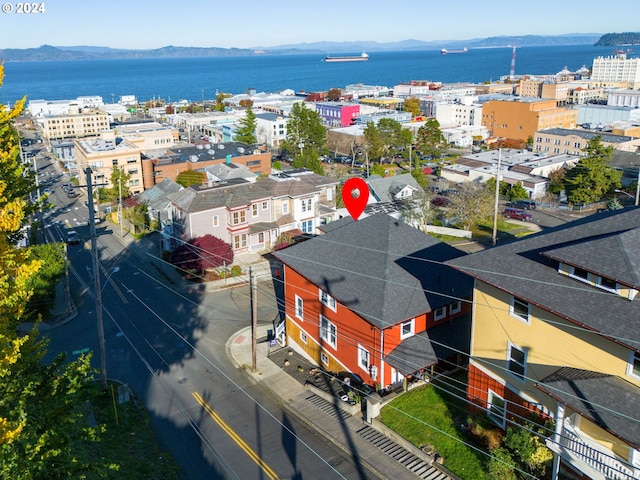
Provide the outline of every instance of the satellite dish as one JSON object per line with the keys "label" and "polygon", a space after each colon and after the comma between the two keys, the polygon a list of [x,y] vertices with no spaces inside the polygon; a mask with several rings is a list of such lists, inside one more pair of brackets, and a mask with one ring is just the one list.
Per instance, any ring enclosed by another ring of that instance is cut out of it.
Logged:
{"label": "satellite dish", "polygon": [[212,156],[215,155],[215,150],[211,149],[210,149],[206,151],[208,152],[207,153]]}
{"label": "satellite dish", "polygon": [[202,150],[204,148],[202,144],[198,144],[197,147],[197,149]]}
{"label": "satellite dish", "polygon": [[223,149],[225,148],[224,144],[218,144],[217,147],[219,149]]}
{"label": "satellite dish", "polygon": [[239,153],[243,153],[245,152],[245,148],[243,147],[238,147],[237,150]]}

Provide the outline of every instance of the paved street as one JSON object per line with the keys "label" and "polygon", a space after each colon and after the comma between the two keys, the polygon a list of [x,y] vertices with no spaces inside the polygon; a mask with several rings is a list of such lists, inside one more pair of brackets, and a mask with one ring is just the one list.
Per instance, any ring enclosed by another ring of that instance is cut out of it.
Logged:
{"label": "paved street", "polygon": [[[190,284],[153,266],[158,250],[154,242],[139,242],[145,246],[135,248],[127,241],[123,242],[108,222],[98,226],[98,246],[102,268],[101,278],[108,377],[129,385],[149,410],[160,439],[183,467],[187,479],[237,478],[378,478],[359,462],[281,408],[280,402],[231,363],[224,345],[234,333],[250,324],[249,291],[247,285],[210,292],[203,284]],[[94,352],[93,365],[99,369],[98,339],[90,253],[88,244],[69,245],[71,293],[77,308],[77,315],[65,324],[48,331],[50,356],[64,350],[71,358],[88,349]],[[53,198],[57,213],[47,215],[49,222],[61,222],[48,227],[48,235],[61,239],[65,229],[74,228],[84,240],[88,240],[87,211],[83,206],[84,196],[75,201],[82,206],[65,209],[62,199]],[[259,283],[258,316],[260,326],[270,326],[277,313],[271,282]]]}

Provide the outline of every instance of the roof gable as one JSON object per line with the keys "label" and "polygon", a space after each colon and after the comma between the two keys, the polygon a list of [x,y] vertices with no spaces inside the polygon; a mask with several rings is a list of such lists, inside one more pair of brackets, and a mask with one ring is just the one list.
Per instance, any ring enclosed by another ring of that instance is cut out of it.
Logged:
{"label": "roof gable", "polygon": [[458,250],[435,239],[400,221],[381,213],[356,221],[344,220],[338,228],[331,229],[325,234],[274,253],[276,257],[311,282],[328,293],[341,303],[379,328],[386,328],[451,302],[457,298],[468,296],[471,292],[471,280],[466,276],[456,272],[441,262],[463,254]]}

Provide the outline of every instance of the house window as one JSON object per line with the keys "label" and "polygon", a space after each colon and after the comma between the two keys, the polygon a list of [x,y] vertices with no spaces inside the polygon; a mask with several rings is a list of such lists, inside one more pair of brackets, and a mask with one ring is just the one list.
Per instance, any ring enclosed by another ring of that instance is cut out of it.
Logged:
{"label": "house window", "polygon": [[508,363],[508,371],[520,380],[524,382],[526,370],[526,351],[512,344],[509,344],[508,349],[508,353],[509,355],[507,363]]}
{"label": "house window", "polygon": [[364,370],[368,373],[370,364],[369,362],[370,360],[370,355],[368,351],[361,345],[359,343],[358,348],[358,365]]}
{"label": "house window", "polygon": [[461,310],[461,301],[457,301],[450,304],[450,314],[452,314],[452,315],[460,312]]}
{"label": "house window", "polygon": [[302,224],[302,231],[305,233],[312,233],[313,227],[313,220],[309,220],[307,221],[303,221]]}
{"label": "house window", "polygon": [[332,188],[328,188],[327,191],[327,201],[333,201],[333,190]]}
{"label": "house window", "polygon": [[442,319],[446,317],[446,313],[447,309],[446,306],[444,306],[437,308],[434,312],[434,320],[437,321]]}
{"label": "house window", "polygon": [[214,215],[213,218],[213,226],[215,227],[219,226],[219,217],[218,215]]}
{"label": "house window", "polygon": [[596,285],[601,288],[614,292],[617,292],[617,284],[614,280],[604,277],[597,277],[596,281]]}
{"label": "house window", "polygon": [[322,290],[319,290],[319,299],[322,304],[328,307],[335,312],[336,310],[336,300],[332,297],[326,292]]}
{"label": "house window", "polygon": [[308,339],[307,334],[301,331],[300,332],[300,340],[305,344],[307,344],[308,343]]}
{"label": "house window", "polygon": [[240,211],[233,212],[232,217],[232,224],[235,225],[246,222],[246,213],[244,210]]}
{"label": "house window", "polygon": [[252,204],[252,215],[253,217],[257,217],[258,215],[258,204]]}
{"label": "house window", "polygon": [[288,204],[286,201],[282,203],[282,213],[284,214],[288,214]]}
{"label": "house window", "polygon": [[415,333],[415,318],[410,320],[402,323],[401,326],[401,334],[400,336],[401,340],[409,337],[414,335]]}
{"label": "house window", "polygon": [[506,413],[506,404],[504,399],[499,395],[491,390],[488,390],[488,397],[487,414],[491,420],[493,420],[499,427],[504,428],[505,427]]}
{"label": "house window", "polygon": [[239,234],[241,235],[236,235],[232,238],[234,238],[234,249],[238,249],[243,248],[247,246],[247,235],[245,234]]}
{"label": "house window", "polygon": [[335,325],[322,315],[320,315],[320,338],[331,346],[335,349],[337,348],[337,329]]}
{"label": "house window", "polygon": [[581,268],[577,267],[573,267],[572,276],[576,277],[578,279],[585,281],[589,281],[589,273],[585,270]]}
{"label": "house window", "polygon": [[300,319],[303,320],[303,299],[297,295],[295,295],[295,316]]}
{"label": "house window", "polygon": [[264,233],[262,232],[261,231],[258,235],[258,243],[264,243]]}
{"label": "house window", "polygon": [[515,297],[512,297],[510,308],[510,315],[521,319],[528,323],[529,321],[530,309],[530,305],[529,303]]}
{"label": "house window", "polygon": [[263,201],[262,204],[262,210],[267,210],[268,208],[268,203],[267,201]]}
{"label": "house window", "polygon": [[114,166],[118,166],[118,159],[113,159],[112,161],[112,165]]}
{"label": "house window", "polygon": [[627,374],[633,377],[640,379],[640,353],[638,352],[630,351],[629,357],[629,361],[627,369]]}
{"label": "house window", "polygon": [[320,354],[322,364],[326,365],[327,367],[329,364],[329,359],[327,355],[323,352],[321,352],[321,356]]}

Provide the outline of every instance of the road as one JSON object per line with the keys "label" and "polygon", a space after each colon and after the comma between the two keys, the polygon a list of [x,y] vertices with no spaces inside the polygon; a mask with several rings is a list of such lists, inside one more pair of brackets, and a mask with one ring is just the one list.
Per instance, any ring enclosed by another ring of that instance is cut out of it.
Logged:
{"label": "road", "polygon": [[[225,343],[232,334],[250,324],[249,292],[247,286],[208,293],[202,286],[170,281],[113,234],[107,222],[97,227],[99,254],[102,267],[101,278],[108,377],[129,385],[147,407],[160,439],[180,464],[189,479],[303,478],[308,479],[346,478],[351,479],[377,478],[350,455],[338,449],[282,408],[281,402],[234,367],[225,353]],[[71,359],[87,349],[94,352],[93,365],[99,369],[99,350],[90,251],[87,244],[69,245],[71,291],[79,314],[67,324],[49,331],[49,356],[65,350]],[[57,206],[46,216],[49,236],[62,239],[65,229],[72,228],[88,241],[88,212],[84,204],[84,194],[67,207],[70,201],[58,185],[65,179],[59,173],[43,172],[41,177],[55,179],[50,200]],[[277,313],[271,282],[260,282],[258,301],[259,324],[270,323]]]}

